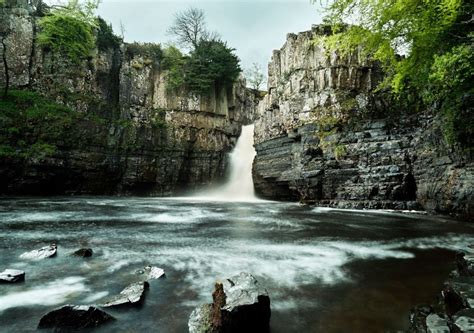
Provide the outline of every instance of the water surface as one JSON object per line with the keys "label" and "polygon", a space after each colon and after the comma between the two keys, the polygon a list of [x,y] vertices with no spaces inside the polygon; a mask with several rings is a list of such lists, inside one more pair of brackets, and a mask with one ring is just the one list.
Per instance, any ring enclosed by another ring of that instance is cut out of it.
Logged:
{"label": "water surface", "polygon": [[[93,304],[120,291],[136,278],[135,271],[149,264],[164,268],[168,278],[152,282],[143,307],[129,310],[107,310],[119,320],[96,332],[186,332],[188,315],[197,304],[212,301],[211,294],[215,281],[245,271],[253,274],[267,286],[272,302],[271,332],[381,332],[407,329],[409,310],[414,304],[432,302],[452,267],[453,251],[465,248],[474,241],[474,229],[470,225],[445,218],[386,212],[346,211],[301,207],[296,204],[268,202],[240,203],[193,200],[142,198],[59,198],[55,199],[0,199],[0,269],[13,268],[26,270],[26,283],[17,285],[0,285],[0,332],[33,332],[41,316],[55,307],[65,304]],[[23,252],[47,245],[55,241],[59,246],[58,257],[37,262],[19,259]],[[95,255],[89,259],[71,257],[70,253],[81,247],[92,247]]]}

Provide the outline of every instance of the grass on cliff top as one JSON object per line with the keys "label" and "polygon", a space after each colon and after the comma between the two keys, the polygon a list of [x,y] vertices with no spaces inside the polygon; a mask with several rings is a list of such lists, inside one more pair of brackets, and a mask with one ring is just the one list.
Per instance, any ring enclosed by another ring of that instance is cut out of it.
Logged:
{"label": "grass on cliff top", "polygon": [[77,122],[84,116],[35,92],[19,90],[15,90],[10,92],[6,99],[0,99],[0,157],[23,158],[44,158],[55,154],[59,146],[68,144],[73,139],[72,130]]}

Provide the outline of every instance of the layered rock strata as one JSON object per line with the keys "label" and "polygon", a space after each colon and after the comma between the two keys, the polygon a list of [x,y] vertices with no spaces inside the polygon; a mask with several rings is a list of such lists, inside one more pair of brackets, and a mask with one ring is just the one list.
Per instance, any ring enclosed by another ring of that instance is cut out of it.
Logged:
{"label": "layered rock strata", "polygon": [[413,114],[394,108],[381,93],[375,91],[383,76],[378,64],[366,61],[359,52],[343,57],[336,52],[329,52],[324,49],[322,40],[329,32],[325,26],[313,26],[312,30],[298,34],[289,34],[282,49],[274,52],[269,67],[269,93],[259,105],[255,131],[257,156],[254,163],[253,174],[257,193],[266,199],[295,200],[329,206],[359,208],[419,209],[460,215],[469,219],[473,216],[473,197],[474,179],[472,157],[455,147],[448,145],[444,140],[439,120],[429,112]]}

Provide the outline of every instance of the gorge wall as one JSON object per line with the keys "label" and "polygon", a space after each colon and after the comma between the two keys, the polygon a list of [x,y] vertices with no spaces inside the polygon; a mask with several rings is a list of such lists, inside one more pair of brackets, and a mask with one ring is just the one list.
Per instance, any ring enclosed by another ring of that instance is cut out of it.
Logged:
{"label": "gorge wall", "polygon": [[329,32],[324,26],[313,26],[312,30],[297,34],[289,34],[282,49],[274,52],[269,67],[269,93],[259,105],[255,133],[257,156],[254,162],[253,175],[257,193],[266,199],[295,200],[336,207],[349,208],[425,209],[430,211],[456,214],[472,220],[473,210],[474,166],[470,154],[449,145],[445,142],[438,117],[428,111],[415,114],[393,107],[381,93],[376,93],[375,89],[384,75],[376,64],[368,62],[357,53],[344,58],[334,52],[328,53],[318,40]]}
{"label": "gorge wall", "polygon": [[[0,155],[0,194],[137,194],[170,195],[221,180],[225,175],[228,153],[235,143],[243,124],[251,123],[258,100],[256,95],[247,89],[243,78],[234,84],[233,89],[218,88],[208,97],[193,96],[185,93],[175,94],[166,91],[167,73],[153,57],[154,44],[125,44],[117,46],[99,46],[89,60],[74,65],[59,55],[38,46],[36,42],[37,24],[27,0],[7,0],[7,5],[0,9],[0,35],[4,36],[5,47],[0,47],[0,59],[5,59],[12,89],[25,89],[37,91],[70,108],[80,115],[79,120],[67,125],[67,130],[62,137],[54,139],[56,150],[46,156],[21,157]],[[0,82],[5,83],[7,71],[2,61],[0,67]]]}

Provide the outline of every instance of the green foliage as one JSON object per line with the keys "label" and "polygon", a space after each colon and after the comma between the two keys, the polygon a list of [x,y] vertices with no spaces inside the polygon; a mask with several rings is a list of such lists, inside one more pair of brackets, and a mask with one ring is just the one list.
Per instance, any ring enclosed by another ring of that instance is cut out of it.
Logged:
{"label": "green foliage", "polygon": [[337,145],[334,149],[334,155],[337,161],[343,158],[347,155],[347,150],[345,145]]}
{"label": "green foliage", "polygon": [[191,92],[201,95],[208,95],[213,87],[230,87],[234,83],[241,71],[239,58],[234,54],[234,49],[228,47],[226,43],[219,40],[212,40],[210,41],[202,40],[197,46],[195,50],[191,52],[190,56],[187,60],[185,68],[185,75],[184,79],[186,88]]}
{"label": "green foliage", "polygon": [[[472,13],[474,9],[474,2],[466,0],[440,0],[436,1],[424,0],[371,0],[367,1],[353,0],[336,0],[330,2],[326,10],[326,21],[332,25],[334,34],[323,38],[328,49],[337,50],[346,55],[358,49],[365,56],[382,64],[386,71],[387,77],[380,87],[389,89],[397,98],[410,100],[409,104],[419,107],[418,102],[428,106],[435,106],[444,116],[451,141],[466,137],[467,133],[455,133],[463,128],[454,123],[460,113],[465,113],[462,101],[472,94],[473,70],[473,46],[474,39]],[[341,23],[345,20],[355,20],[357,25],[348,26]],[[396,54],[404,54],[403,58]],[[469,121],[472,124],[472,114]]]}
{"label": "green foliage", "polygon": [[125,54],[128,59],[132,59],[136,57],[142,57],[153,61],[153,63],[159,63],[163,58],[163,51],[160,44],[146,43],[138,43],[133,43],[127,44]]}
{"label": "green foliage", "polygon": [[167,84],[166,88],[168,93],[178,91],[183,88],[184,84],[184,68],[186,63],[186,59],[179,49],[173,46],[169,46],[164,50],[164,54],[163,59],[161,65],[163,70],[169,71],[168,72]]}
{"label": "green foliage", "polygon": [[122,39],[114,34],[112,26],[106,22],[103,18],[99,17],[98,20],[97,39],[96,43],[99,50],[104,51],[110,49],[114,49],[119,48],[122,41]]}
{"label": "green foliage", "polygon": [[40,31],[38,35],[38,41],[39,45],[58,54],[66,57],[74,63],[78,63],[85,58],[89,57],[95,46],[94,30],[97,26],[96,18],[93,15],[94,2],[88,2],[82,6],[76,1],[70,1],[67,7],[55,9],[48,15],[43,17],[39,20]]}
{"label": "green foliage", "polygon": [[75,112],[70,109],[34,92],[17,90],[10,92],[6,99],[0,101],[0,156],[7,157],[30,158],[44,158],[55,154],[59,144],[77,144],[78,141],[74,133],[74,128],[80,121],[85,120],[95,121],[94,119],[90,119],[85,115]]}

